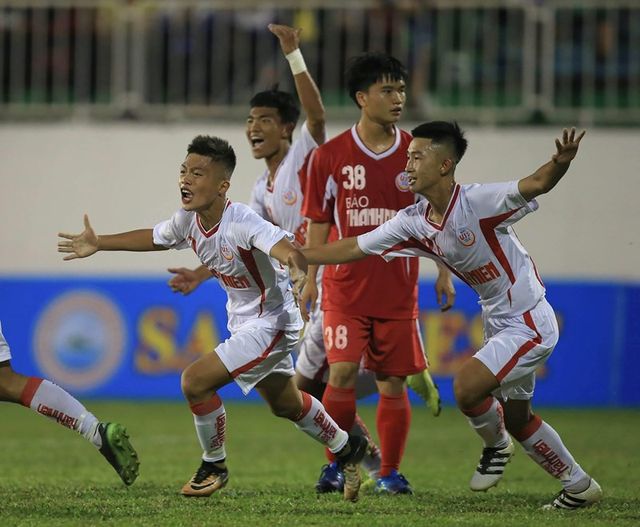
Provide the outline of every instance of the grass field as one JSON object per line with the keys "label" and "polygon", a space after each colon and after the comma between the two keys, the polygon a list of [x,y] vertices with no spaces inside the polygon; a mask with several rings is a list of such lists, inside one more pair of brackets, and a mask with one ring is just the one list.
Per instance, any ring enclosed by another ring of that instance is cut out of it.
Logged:
{"label": "grass field", "polygon": [[[605,492],[605,500],[594,508],[570,513],[539,510],[560,489],[555,480],[543,472],[519,448],[500,485],[484,495],[469,492],[467,484],[480,452],[480,443],[454,408],[445,408],[441,417],[433,418],[424,408],[414,407],[412,430],[402,469],[416,491],[414,496],[387,497],[364,492],[358,504],[344,503],[339,495],[316,496],[312,488],[323,460],[321,448],[287,422],[272,417],[264,406],[257,404],[227,404],[230,483],[224,490],[208,499],[184,499],[177,492],[198,466],[200,454],[187,406],[176,403],[88,403],[88,407],[103,419],[117,420],[127,425],[141,459],[141,476],[131,488],[126,488],[94,448],[80,437],[16,405],[0,404],[0,438],[3,448],[0,458],[0,523],[3,527],[36,525],[207,526],[303,525],[308,526],[519,526],[640,526],[640,413],[636,411],[602,410],[548,410],[540,412],[561,434],[585,469],[597,477]],[[375,407],[365,406],[361,413],[368,423],[374,423]]]}

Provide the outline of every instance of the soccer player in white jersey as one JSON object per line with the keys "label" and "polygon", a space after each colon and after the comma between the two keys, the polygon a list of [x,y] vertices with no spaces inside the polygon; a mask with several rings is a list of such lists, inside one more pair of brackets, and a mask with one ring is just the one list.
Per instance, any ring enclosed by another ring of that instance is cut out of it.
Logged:
{"label": "soccer player in white jersey", "polygon": [[425,200],[407,208],[373,231],[304,252],[310,264],[338,264],[377,254],[388,260],[401,255],[426,256],[444,264],[478,293],[483,312],[485,342],[482,348],[460,368],[455,377],[454,388],[457,404],[484,443],[482,456],[470,483],[472,491],[485,491],[498,483],[514,450],[511,436],[518,440],[528,455],[562,484],[563,489],[545,508],[574,509],[587,506],[601,499],[601,487],[578,464],[553,428],[532,412],[531,405],[535,382],[535,370],[547,360],[558,340],[558,328],[554,312],[545,298],[545,289],[532,260],[514,233],[512,224],[539,207],[535,197],[550,191],[560,180],[576,155],[584,132],[576,136],[576,129],[564,130],[561,139],[556,139],[556,151],[551,160],[523,179],[502,183],[460,185],[455,180],[455,170],[467,147],[467,141],[456,123],[432,122],[420,125],[412,131],[413,138],[408,150],[407,169],[411,191],[425,196]]}
{"label": "soccer player in white jersey", "polygon": [[[300,30],[285,25],[269,24],[269,29],[279,40],[281,48],[290,65],[298,96],[306,116],[298,137],[293,141],[293,133],[300,116],[299,106],[293,94],[275,89],[256,93],[250,101],[250,109],[246,124],[246,136],[254,158],[265,160],[266,168],[257,180],[252,190],[249,206],[261,216],[274,224],[295,235],[295,245],[301,247],[305,244],[307,222],[301,214],[302,197],[301,170],[309,153],[325,141],[325,111],[320,93],[304,62],[300,48]],[[328,367],[323,341],[322,314],[319,303],[311,315],[299,344],[295,378],[298,388],[317,398],[322,399],[328,373]],[[213,277],[206,266],[197,269],[169,268],[175,275],[168,283],[174,291],[189,294],[202,282]],[[361,463],[373,480],[377,479],[381,461],[379,451],[362,420],[357,416],[351,433],[363,435],[369,440],[370,448]],[[315,487],[319,492],[343,491],[344,477],[337,464],[322,467],[322,476]],[[358,397],[365,397],[376,392],[375,380],[372,372],[363,369],[358,382]],[[318,282],[322,278],[318,272]]]}
{"label": "soccer player in white jersey", "polygon": [[10,360],[11,356],[10,348],[2,332],[2,327],[0,322],[0,400],[20,404],[52,420],[65,427],[77,432],[93,444],[113,467],[126,485],[131,485],[138,476],[139,463],[137,454],[131,445],[126,430],[121,424],[101,422],[76,399],[63,389],[48,380],[32,376],[24,376],[13,370]]}
{"label": "soccer player in white jersey", "polygon": [[234,380],[245,394],[255,387],[276,416],[290,419],[301,430],[334,452],[342,464],[345,475],[344,497],[351,501],[357,500],[360,481],[357,465],[366,451],[367,442],[363,437],[349,435],[338,427],[318,400],[298,389],[293,379],[294,372],[291,354],[297,344],[302,321],[290,280],[298,291],[306,279],[307,263],[301,252],[291,243],[294,236],[262,218],[244,204],[230,202],[226,197],[236,160],[234,151],[226,141],[216,137],[198,136],[190,143],[178,179],[183,207],[169,219],[149,228],[111,235],[96,235],[85,215],[85,230],[80,234],[60,234],[59,251],[68,254],[64,260],[87,257],[101,250],[147,251],[191,248],[227,292],[228,326],[232,336],[210,353],[189,365],[182,374],[182,389],[194,416],[196,433],[203,450],[201,466],[180,491],[186,496],[208,496],[226,485],[229,477],[225,448],[226,413],[218,390]]}

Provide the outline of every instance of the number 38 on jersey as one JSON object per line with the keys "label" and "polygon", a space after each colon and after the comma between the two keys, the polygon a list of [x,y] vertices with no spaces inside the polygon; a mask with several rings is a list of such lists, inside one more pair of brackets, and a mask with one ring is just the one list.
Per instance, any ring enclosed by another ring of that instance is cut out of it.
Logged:
{"label": "number 38 on jersey", "polygon": [[344,189],[349,190],[355,189],[360,190],[364,189],[366,185],[366,171],[364,166],[360,164],[354,165],[356,166],[348,165],[343,166],[342,170],[342,174],[345,178],[343,184]]}

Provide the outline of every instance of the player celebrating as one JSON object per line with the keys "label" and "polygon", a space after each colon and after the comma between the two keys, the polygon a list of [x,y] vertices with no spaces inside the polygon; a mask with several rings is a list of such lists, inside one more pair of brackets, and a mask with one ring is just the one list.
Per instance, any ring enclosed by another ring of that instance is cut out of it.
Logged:
{"label": "player celebrating", "polygon": [[[288,93],[274,89],[258,93],[250,100],[250,109],[246,124],[246,136],[255,159],[264,159],[267,168],[254,185],[249,206],[261,216],[284,230],[295,234],[295,246],[304,246],[306,235],[306,221],[300,213],[302,201],[302,185],[298,174],[310,151],[325,142],[325,111],[319,91],[306,67],[300,48],[300,30],[282,25],[270,24],[268,29],[278,37],[282,51],[289,62],[298,95],[306,115],[299,137],[293,142],[292,135],[301,113],[295,97]],[[318,399],[322,398],[327,367],[322,337],[322,322],[319,307],[311,315],[299,345],[295,379],[298,387]],[[185,294],[190,293],[203,281],[213,277],[206,266],[194,270],[179,268],[168,269],[176,275],[168,282],[172,289]],[[377,479],[380,466],[379,451],[363,422],[357,417],[351,433],[365,436],[371,445],[361,464],[373,479]],[[318,492],[343,491],[344,477],[337,466],[324,467],[324,471],[330,470],[334,475],[329,479],[325,478],[317,488]],[[360,378],[358,395],[363,397],[376,392],[372,373],[364,371]]]}
{"label": "player celebrating", "polygon": [[[360,479],[357,465],[366,451],[367,441],[363,438],[349,435],[338,427],[319,401],[298,389],[293,381],[293,366],[290,354],[297,344],[302,321],[289,281],[290,277],[298,290],[306,279],[307,263],[300,251],[291,244],[291,235],[260,217],[246,205],[230,202],[226,197],[236,160],[234,151],[226,141],[215,137],[197,136],[189,146],[180,170],[179,183],[183,208],[151,229],[144,229],[111,235],[96,236],[85,215],[85,230],[80,234],[60,234],[59,252],[70,253],[64,260],[87,257],[100,250],[152,251],[173,248],[192,248],[202,263],[216,276],[228,295],[228,326],[232,336],[217,347],[214,352],[195,361],[182,373],[182,389],[192,411],[197,435],[204,452],[200,467],[180,491],[186,496],[208,496],[226,485],[229,477],[226,461],[225,442],[226,416],[224,406],[217,390],[234,380],[246,395],[255,386],[275,415],[292,420],[298,428],[329,448],[341,462],[345,475],[344,495],[347,500],[357,501]],[[285,265],[289,267],[289,275],[283,270]]]}
{"label": "player celebrating", "polygon": [[[322,279],[323,293],[322,300],[324,339],[329,366],[329,381],[323,397],[325,408],[343,428],[351,429],[356,413],[355,385],[360,362],[363,356],[366,368],[375,372],[380,399],[377,414],[377,427],[380,440],[382,463],[376,489],[389,494],[411,493],[411,486],[398,471],[410,426],[410,407],[405,386],[405,379],[426,369],[424,350],[418,327],[417,291],[418,261],[404,258],[390,263],[372,257],[365,262],[326,268]],[[407,71],[397,59],[381,53],[366,53],[353,59],[346,73],[349,94],[362,111],[358,123],[314,151],[309,160],[302,214],[311,220],[308,232],[308,247],[314,247],[327,241],[365,233],[386,221],[416,200],[409,190],[404,168],[410,135],[396,127],[404,106]],[[447,269],[440,272],[436,285],[438,298],[444,297],[442,309],[450,308],[455,293]],[[316,268],[312,267],[303,298],[303,309],[308,300],[314,307],[318,294],[314,281]],[[326,473],[320,480],[331,477]]]}
{"label": "player celebrating", "polygon": [[10,349],[2,333],[2,328],[0,322],[0,400],[20,404],[64,426],[77,432],[99,449],[99,451],[113,467],[126,485],[131,485],[138,476],[139,464],[137,454],[131,445],[125,428],[121,424],[101,422],[77,400],[62,388],[45,379],[34,377],[26,377],[14,371],[10,363],[11,356]]}
{"label": "player celebrating", "polygon": [[401,255],[423,255],[447,265],[479,294],[483,312],[485,344],[456,374],[453,387],[458,405],[485,444],[482,456],[470,483],[472,491],[485,491],[498,483],[514,449],[509,433],[519,441],[529,456],[544,469],[561,482],[563,489],[545,508],[574,509],[587,506],[601,499],[601,487],[577,463],[553,428],[532,412],[530,401],[533,395],[536,369],[547,360],[558,340],[558,328],[554,312],[545,298],[545,290],[532,260],[514,233],[512,225],[527,214],[538,209],[536,197],[551,190],[567,171],[578,150],[584,132],[577,136],[574,129],[563,131],[561,140],[556,139],[556,154],[531,175],[520,180],[505,183],[458,185],[454,176],[456,168],[466,150],[467,142],[456,123],[430,122],[419,126],[411,132],[414,137],[408,151],[407,169],[411,190],[428,198],[404,210],[388,222],[369,233],[304,252],[310,263],[340,264],[378,253],[388,260]]}

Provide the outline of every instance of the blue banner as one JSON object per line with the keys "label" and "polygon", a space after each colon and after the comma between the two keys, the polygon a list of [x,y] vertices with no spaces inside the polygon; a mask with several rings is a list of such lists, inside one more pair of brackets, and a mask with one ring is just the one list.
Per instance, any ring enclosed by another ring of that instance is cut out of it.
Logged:
{"label": "blue banner", "polygon": [[[214,281],[209,281],[187,297],[173,294],[162,279],[118,278],[6,278],[0,278],[0,321],[12,351],[12,367],[22,373],[46,377],[79,395],[100,398],[181,398],[180,373],[189,363],[212,350],[229,335],[226,325],[226,295]],[[537,405],[572,406],[639,406],[640,399],[640,286],[632,284],[604,284],[588,282],[547,282],[547,298],[556,310],[561,330],[560,341],[548,362],[539,370],[535,400]],[[420,285],[420,321],[433,376],[440,385],[445,403],[453,404],[452,376],[461,363],[482,346],[483,339],[480,312],[475,293],[462,284],[457,284],[456,307],[443,314],[437,309],[432,283],[423,281]],[[223,391],[225,397],[241,397],[241,391],[232,384]]]}

